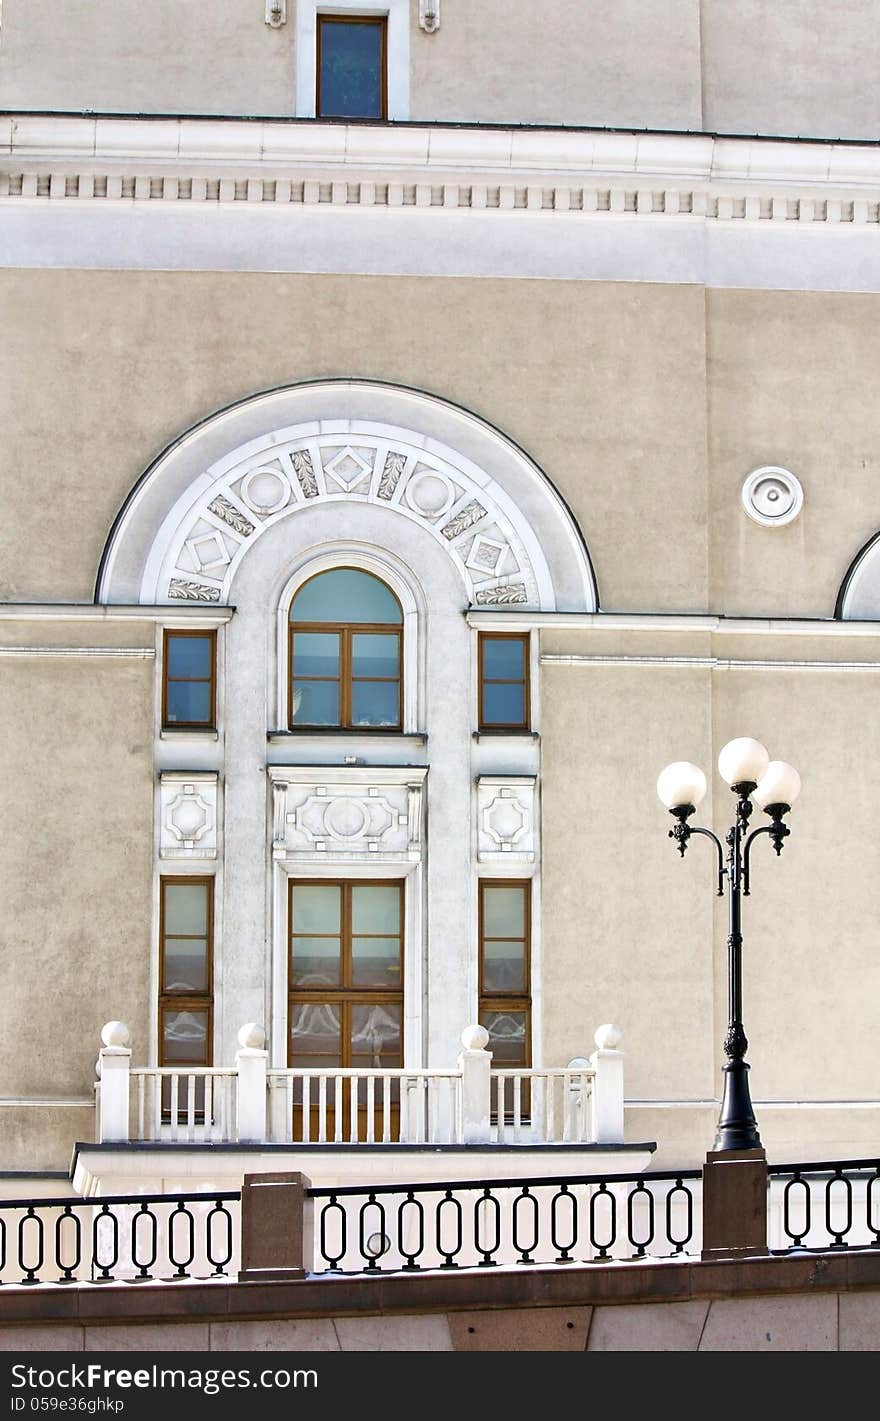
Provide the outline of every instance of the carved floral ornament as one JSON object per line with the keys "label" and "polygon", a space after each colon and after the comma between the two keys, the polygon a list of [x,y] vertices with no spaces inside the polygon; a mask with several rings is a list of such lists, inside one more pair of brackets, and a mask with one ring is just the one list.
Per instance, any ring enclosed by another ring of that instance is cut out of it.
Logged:
{"label": "carved floral ornament", "polygon": [[220,603],[230,600],[230,588],[238,563],[267,527],[307,507],[325,503],[365,503],[388,509],[428,531],[456,562],[472,603],[478,606],[541,605],[534,565],[502,492],[472,471],[404,440],[376,436],[365,429],[289,438],[226,465],[190,506],[172,538],[155,590],[157,599]]}

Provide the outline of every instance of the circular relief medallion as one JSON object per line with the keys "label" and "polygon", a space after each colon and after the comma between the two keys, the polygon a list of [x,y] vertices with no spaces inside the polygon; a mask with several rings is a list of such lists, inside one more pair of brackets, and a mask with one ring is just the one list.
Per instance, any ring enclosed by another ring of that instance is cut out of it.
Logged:
{"label": "circular relief medallion", "polygon": [[786,469],[776,466],[764,466],[751,472],[742,486],[742,502],[746,513],[755,521],[765,526],[781,526],[792,522],[802,510],[804,496],[802,485],[796,476]]}
{"label": "circular relief medallion", "polygon": [[279,471],[268,468],[259,468],[249,473],[241,483],[241,496],[246,505],[259,514],[267,515],[278,511],[289,502],[291,495],[289,482]]}
{"label": "circular relief medallion", "polygon": [[369,814],[363,804],[356,800],[340,799],[330,803],[324,813],[324,827],[333,837],[347,839],[356,838],[366,830],[369,820]]}
{"label": "circular relief medallion", "polygon": [[413,510],[427,518],[437,518],[446,513],[455,501],[455,489],[449,480],[438,472],[424,471],[415,473],[407,485],[404,496],[407,503]]}

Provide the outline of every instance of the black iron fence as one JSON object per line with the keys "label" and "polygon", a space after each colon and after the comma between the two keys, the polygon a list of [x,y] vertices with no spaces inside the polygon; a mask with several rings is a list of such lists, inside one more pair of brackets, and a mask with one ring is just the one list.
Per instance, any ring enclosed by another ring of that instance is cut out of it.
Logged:
{"label": "black iron fence", "polygon": [[[294,1276],[424,1271],[699,1257],[703,1246],[701,1169],[663,1172],[359,1185],[304,1189],[301,1175],[291,1175],[287,1188],[297,1194],[296,1217],[306,1203],[306,1228],[276,1242]],[[235,1278],[249,1263],[241,1254],[246,1236],[264,1241],[278,1221],[251,1218],[247,1229],[242,1227],[244,1205],[241,1191],[154,1195],[117,1195],[88,1199],[60,1198],[0,1201],[0,1284],[56,1284]],[[772,1165],[767,1172],[767,1237],[772,1253],[880,1248],[880,1159]]]}
{"label": "black iron fence", "polygon": [[116,1195],[91,1200],[64,1198],[0,1201],[0,1282],[19,1284],[164,1280],[227,1276],[238,1249],[237,1215],[241,1191],[206,1194]]}
{"label": "black iron fence", "polygon": [[771,1242],[779,1241],[773,1252],[842,1250],[852,1248],[880,1247],[880,1159],[845,1161],[821,1161],[804,1164],[772,1165],[768,1167]]}
{"label": "black iron fence", "polygon": [[665,1173],[418,1183],[377,1187],[350,1186],[308,1190],[314,1209],[315,1271],[348,1273],[489,1267],[506,1264],[566,1263],[681,1256],[696,1248],[694,1183],[702,1177],[699,1169]]}

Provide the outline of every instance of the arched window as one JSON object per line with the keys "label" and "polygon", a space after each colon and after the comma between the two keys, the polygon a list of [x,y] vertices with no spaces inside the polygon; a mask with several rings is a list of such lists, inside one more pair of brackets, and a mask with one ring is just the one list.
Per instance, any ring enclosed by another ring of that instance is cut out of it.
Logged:
{"label": "arched window", "polygon": [[402,687],[401,664],[403,614],[399,601],[387,586],[374,575],[352,568],[336,568],[316,575],[303,584],[292,600],[290,612],[290,680],[289,723],[290,729],[341,728],[364,730],[400,730],[402,725]]}

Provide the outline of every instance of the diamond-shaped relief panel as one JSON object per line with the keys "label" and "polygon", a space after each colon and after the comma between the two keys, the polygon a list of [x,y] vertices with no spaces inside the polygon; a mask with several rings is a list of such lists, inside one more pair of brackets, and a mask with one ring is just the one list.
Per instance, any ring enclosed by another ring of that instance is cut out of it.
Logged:
{"label": "diamond-shaped relief panel", "polygon": [[365,492],[373,473],[375,451],[347,445],[339,449],[322,449],[322,465],[328,492],[334,491],[334,487],[344,492]]}
{"label": "diamond-shaped relief panel", "polygon": [[217,853],[217,819],[218,787],[216,775],[202,774],[190,777],[179,774],[162,774],[159,787],[160,855],[164,858],[215,858]]}
{"label": "diamond-shaped relief panel", "polygon": [[533,858],[535,850],[534,833],[535,794],[533,779],[518,779],[505,782],[495,777],[482,777],[478,783],[478,850],[480,858],[504,857],[511,854]]}

